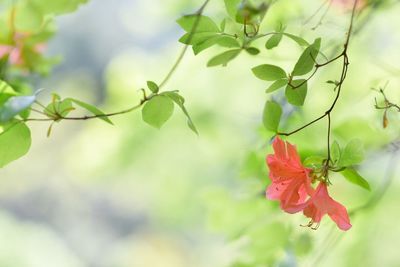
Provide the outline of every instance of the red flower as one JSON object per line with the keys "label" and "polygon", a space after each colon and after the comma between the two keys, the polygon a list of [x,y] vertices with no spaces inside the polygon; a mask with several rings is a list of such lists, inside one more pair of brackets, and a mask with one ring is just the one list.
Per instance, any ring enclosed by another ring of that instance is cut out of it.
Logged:
{"label": "red flower", "polygon": [[280,200],[281,208],[285,211],[291,213],[298,212],[297,207],[305,202],[307,196],[313,194],[313,190],[311,186],[311,180],[309,176],[311,169],[305,168],[301,163],[300,158],[296,150],[295,146],[287,142],[282,141],[279,137],[276,137],[273,143],[273,147],[275,154],[269,155],[267,156],[266,161],[270,171],[269,176],[272,182],[266,191],[266,195],[269,199]]}
{"label": "red flower", "polygon": [[272,182],[266,191],[266,196],[270,199],[279,200],[282,210],[291,213],[295,213],[302,211],[305,216],[311,218],[310,223],[306,226],[316,229],[324,215],[328,214],[341,230],[347,230],[351,228],[349,217],[345,207],[331,198],[328,193],[326,182],[321,181],[315,190],[312,188],[310,174],[312,170],[303,166],[295,147],[289,143],[283,141],[277,136],[273,143],[274,154],[267,156],[266,161],[270,171],[269,176]]}
{"label": "red flower", "polygon": [[340,229],[345,231],[351,228],[350,220],[347,211],[345,207],[330,197],[327,190],[327,186],[325,182],[320,182],[313,195],[306,203],[303,212],[304,216],[311,218],[311,220],[308,226],[312,226],[314,223],[318,224],[314,227],[317,228],[321,220],[324,215],[328,214],[330,217],[337,225]]}
{"label": "red flower", "polygon": [[[26,33],[15,33],[12,40],[13,44],[0,44],[0,59],[5,57],[6,56],[10,57],[8,59],[11,65],[21,66],[25,66],[26,60],[24,55],[24,51],[27,47],[25,43],[25,39],[29,37],[30,35]],[[28,47],[32,51],[31,52],[39,54],[44,52],[45,46],[45,44],[41,43],[33,46],[34,47]]]}

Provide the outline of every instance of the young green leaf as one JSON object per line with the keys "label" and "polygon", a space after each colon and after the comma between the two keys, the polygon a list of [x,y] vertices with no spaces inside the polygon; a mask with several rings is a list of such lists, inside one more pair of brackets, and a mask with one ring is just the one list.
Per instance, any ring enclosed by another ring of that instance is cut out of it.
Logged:
{"label": "young green leaf", "polygon": [[240,2],[242,1],[240,0],[224,0],[225,5],[227,12],[231,18],[235,19],[236,17],[236,16]]}
{"label": "young green leaf", "polygon": [[265,45],[266,49],[273,49],[273,48],[278,46],[281,41],[283,36],[282,33],[276,33],[278,34],[273,34],[267,41]]}
{"label": "young green leaf", "polygon": [[1,168],[13,161],[18,159],[24,155],[28,152],[31,144],[31,136],[30,131],[26,124],[20,121],[14,120],[5,124],[1,124],[0,129],[2,130],[0,133],[0,168]]}
{"label": "young green leaf", "polygon": [[286,33],[281,33],[285,36],[291,39],[296,42],[299,46],[305,47],[309,46],[309,43],[307,41],[300,37],[292,34]]}
{"label": "young green leaf", "polygon": [[221,36],[217,33],[213,32],[201,32],[199,33],[193,33],[195,34],[188,33],[184,34],[179,40],[180,43],[194,45],[199,44],[215,37]]}
{"label": "young green leaf", "polygon": [[280,79],[278,80],[277,80],[273,83],[266,89],[266,93],[270,93],[275,91],[281,88],[282,88],[288,84],[288,79]]}
{"label": "young green leaf", "polygon": [[339,166],[344,167],[355,165],[360,163],[364,158],[364,153],[363,144],[361,140],[357,139],[352,139],[346,146],[342,151],[340,160],[338,164]]}
{"label": "young green leaf", "polygon": [[143,121],[156,128],[160,129],[168,120],[172,116],[174,108],[174,104],[172,100],[168,97],[163,95],[157,95],[150,99],[144,106],[142,110],[142,115]]}
{"label": "young green leaf", "polygon": [[184,104],[185,100],[183,97],[176,92],[166,91],[168,92],[163,92],[162,95],[165,95],[172,99],[181,109],[187,119],[187,124],[190,129],[195,133],[198,135],[198,132],[187,110]]}
{"label": "young green leaf", "polygon": [[151,92],[156,93],[158,93],[159,89],[159,87],[155,82],[151,81],[147,81],[147,86]]}
{"label": "young green leaf", "polygon": [[98,118],[112,125],[113,125],[112,121],[105,115],[106,114],[96,107],[92,105],[81,101],[73,98],[68,98],[65,100],[69,100],[81,107],[92,113],[93,115],[98,116]]}
{"label": "young green leaf", "polygon": [[[199,15],[187,15],[178,19],[177,22],[185,31],[189,33],[192,32],[194,26],[196,26],[196,28],[194,32],[198,33],[199,32],[218,32],[220,31],[216,23],[209,17],[202,15],[201,15],[199,19]],[[197,26],[196,24],[197,21]]]}
{"label": "young green leaf", "polygon": [[53,101],[44,109],[44,113],[50,118],[55,120],[56,121],[60,121],[62,118],[67,116],[74,108],[71,99],[67,99],[61,100],[59,96],[54,94],[53,95]]}
{"label": "young green leaf", "polygon": [[241,49],[232,49],[234,50],[229,50],[222,53],[210,59],[207,65],[209,67],[211,67],[220,65],[225,66],[231,61],[239,55],[241,51]]}
{"label": "young green leaf", "polygon": [[292,80],[291,84],[294,86],[288,85],[287,86],[285,91],[285,95],[289,103],[296,106],[302,106],[304,103],[307,93],[308,87],[307,82],[303,79],[299,79],[301,80]]}
{"label": "young green leaf", "polygon": [[271,81],[273,81],[286,78],[286,74],[284,70],[281,68],[277,66],[268,64],[264,64],[254,67],[252,70],[253,74],[258,78],[262,80]]}
{"label": "young green leaf", "polygon": [[308,73],[314,68],[315,62],[316,59],[319,52],[321,41],[320,37],[314,41],[314,43],[307,47],[302,54],[298,60],[293,70],[292,75],[295,76],[299,76],[304,75]]}
{"label": "young green leaf", "polygon": [[240,47],[240,45],[236,39],[230,36],[219,35],[217,34],[213,36],[201,42],[200,42],[193,44],[193,50],[195,55],[196,55],[202,51],[214,45],[219,45],[225,47],[231,48],[236,47]]}
{"label": "young green leaf", "polygon": [[260,53],[260,50],[258,48],[252,47],[248,47],[250,48],[246,48],[246,52],[247,52],[251,55],[256,55]]}
{"label": "young green leaf", "polygon": [[263,123],[266,129],[275,132],[277,132],[279,125],[282,113],[282,109],[280,105],[276,102],[270,100],[265,103],[265,106],[263,112]]}
{"label": "young green leaf", "polygon": [[370,185],[369,185],[368,181],[363,178],[355,169],[351,168],[347,168],[340,172],[348,181],[365,189],[369,191],[371,191]]}
{"label": "young green leaf", "polygon": [[15,10],[14,27],[19,31],[35,31],[39,30],[42,25],[44,19],[44,15],[41,11],[41,10],[36,7],[34,3],[28,1],[22,2],[20,2],[15,5],[16,12]]}
{"label": "young green leaf", "polygon": [[3,105],[0,109],[0,122],[6,122],[12,119],[13,117],[27,109],[33,104],[36,99],[35,95],[31,96],[14,96],[8,99]]}

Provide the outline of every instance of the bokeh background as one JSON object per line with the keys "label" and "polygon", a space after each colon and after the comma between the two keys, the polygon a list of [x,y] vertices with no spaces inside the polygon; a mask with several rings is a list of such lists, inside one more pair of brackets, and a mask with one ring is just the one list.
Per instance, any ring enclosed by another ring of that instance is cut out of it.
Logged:
{"label": "bokeh background", "polygon": [[[370,87],[378,88],[388,82],[387,93],[394,102],[400,101],[399,5],[390,4],[363,15],[359,21],[360,28],[351,43],[349,76],[340,101],[333,115],[334,137],[342,144],[354,137],[364,140],[367,157],[359,170],[372,186],[371,193],[350,184],[338,175],[333,177],[332,195],[352,210],[372,200],[368,207],[358,211],[352,219],[353,229],[342,234],[327,217],[316,232],[298,225],[308,222],[302,215],[289,215],[280,211],[277,204],[264,199],[263,192],[268,183],[268,176],[263,157],[270,152],[269,142],[272,135],[262,130],[260,124],[263,105],[268,96],[264,92],[267,84],[252,77],[250,69],[258,64],[276,62],[289,69],[302,50],[286,39],[278,48],[255,57],[243,54],[225,68],[206,68],[206,61],[223,49],[213,48],[195,57],[190,50],[166,89],[181,91],[200,133],[197,137],[187,128],[184,116],[176,108],[172,119],[159,131],[142,122],[140,111],[114,118],[114,127],[100,121],[66,122],[55,125],[51,137],[46,138],[47,124],[32,123],[33,145],[28,155],[0,170],[0,267],[125,267],[322,266],[400,266],[400,258],[397,245],[400,239],[399,214],[400,188],[398,180],[396,145],[389,145],[399,139],[400,121],[397,112],[389,113],[389,129],[382,129],[382,112],[374,110],[374,98],[380,95]],[[92,0],[74,13],[58,18],[59,32],[49,44],[47,55],[61,55],[63,59],[49,77],[35,80],[35,87],[46,89],[42,99],[49,99],[51,90],[64,96],[75,97],[97,105],[110,112],[128,107],[141,99],[140,89],[149,80],[160,81],[171,66],[182,46],[176,41],[183,33],[175,22],[179,16],[193,12],[202,1],[182,0]],[[300,1],[282,0],[273,6],[261,28],[270,32],[281,20],[286,24],[288,32],[301,33],[308,40],[322,35],[324,52],[331,56],[339,49],[344,37],[349,18],[349,13],[333,6],[317,29],[311,29],[318,23],[321,13],[305,23],[324,1]],[[293,115],[285,122],[284,129],[293,129],[324,111],[334,95],[326,80],[337,79],[341,65],[332,65],[316,76],[303,110],[294,110],[287,106],[285,112]],[[326,122],[321,122],[288,140],[297,145],[303,156],[324,153]],[[225,15],[223,1],[215,0],[207,8],[205,13],[220,21]],[[263,49],[263,40],[257,45]],[[278,93],[274,99],[282,100]]]}

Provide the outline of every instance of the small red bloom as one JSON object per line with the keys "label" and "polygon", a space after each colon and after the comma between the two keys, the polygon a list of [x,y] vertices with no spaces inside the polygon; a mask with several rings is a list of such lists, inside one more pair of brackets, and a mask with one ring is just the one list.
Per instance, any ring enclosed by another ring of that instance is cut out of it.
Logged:
{"label": "small red bloom", "polygon": [[269,176],[272,182],[266,191],[266,196],[270,199],[279,200],[281,209],[289,213],[295,213],[302,211],[305,216],[311,218],[310,223],[306,226],[316,229],[324,215],[328,214],[341,230],[345,231],[351,228],[349,217],[346,208],[342,205],[334,200],[329,196],[326,183],[321,181],[315,190],[312,188],[310,175],[313,170],[303,166],[295,147],[291,144],[283,141],[277,136],[272,144],[275,153],[267,156],[266,161],[270,171]]}
{"label": "small red bloom", "polygon": [[[0,44],[0,59],[6,56],[8,56],[9,63],[12,65],[20,66],[24,66],[25,64],[24,51],[26,48],[25,39],[30,36],[28,35],[30,34],[22,33],[16,33],[13,37],[13,44]],[[33,53],[39,53],[37,54],[43,53],[44,49],[45,49],[45,45],[41,43],[42,44],[37,44],[30,48]]]}
{"label": "small red bloom", "polygon": [[345,207],[330,197],[327,190],[327,186],[325,182],[320,182],[318,186],[315,191],[314,195],[308,200],[304,208],[303,213],[305,216],[311,218],[311,220],[308,226],[312,226],[315,222],[317,224],[316,227],[317,228],[321,220],[324,215],[328,214],[330,217],[337,225],[340,229],[345,231],[351,228],[350,220],[347,211]]}
{"label": "small red bloom", "polygon": [[287,142],[282,141],[279,137],[276,137],[273,143],[273,147],[275,154],[269,155],[267,156],[266,161],[270,171],[269,176],[272,182],[266,191],[266,195],[269,199],[280,200],[281,208],[285,211],[291,213],[299,211],[292,209],[304,203],[308,195],[314,194],[311,185],[311,180],[309,176],[311,169],[305,168],[301,163],[300,158],[296,150],[295,146]]}

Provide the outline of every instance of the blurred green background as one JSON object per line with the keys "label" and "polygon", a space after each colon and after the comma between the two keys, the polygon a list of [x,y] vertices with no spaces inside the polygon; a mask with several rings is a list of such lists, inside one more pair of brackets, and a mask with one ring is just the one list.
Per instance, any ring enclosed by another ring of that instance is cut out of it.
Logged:
{"label": "blurred green background", "polygon": [[[349,76],[345,83],[342,97],[333,114],[334,138],[343,144],[356,136],[364,141],[368,157],[359,170],[374,188],[370,193],[348,183],[341,176],[333,177],[332,195],[350,210],[364,204],[388,181],[393,179],[387,192],[378,204],[359,211],[352,219],[353,228],[342,234],[327,217],[316,232],[298,225],[308,222],[301,214],[289,215],[279,210],[277,204],[262,197],[269,178],[263,157],[270,152],[269,140],[273,136],[260,128],[263,104],[270,96],[265,95],[266,84],[252,76],[250,68],[262,63],[275,63],[289,68],[302,51],[289,40],[270,52],[263,49],[263,40],[257,44],[264,51],[257,57],[243,54],[225,68],[205,68],[208,59],[219,52],[219,48],[213,48],[195,57],[190,50],[166,89],[181,91],[200,133],[197,137],[187,128],[184,116],[176,109],[173,117],[159,132],[142,122],[140,111],[114,118],[115,126],[109,126],[100,121],[66,122],[55,125],[51,137],[46,139],[47,124],[31,124],[34,142],[28,155],[0,170],[0,267],[82,267],[114,267],[333,266],[400,266],[400,258],[397,245],[400,239],[399,214],[400,186],[397,178],[397,155],[390,161],[394,145],[388,146],[389,142],[397,142],[400,124],[397,112],[389,113],[390,126],[384,130],[381,125],[382,112],[374,109],[374,97],[380,96],[370,87],[378,88],[389,81],[386,93],[395,102],[400,100],[399,5],[389,5],[361,15],[362,27],[351,42]],[[62,55],[63,59],[50,76],[36,81],[36,87],[47,89],[42,98],[50,98],[51,91],[95,103],[110,112],[128,107],[141,98],[139,90],[149,80],[161,81],[181,48],[177,40],[183,32],[174,21],[181,15],[193,12],[202,1],[174,0],[92,0],[74,13],[58,18],[59,31],[46,50],[49,55]],[[306,19],[317,10],[322,1],[302,1],[280,0],[271,8],[262,27],[262,31],[270,31],[280,22],[286,23],[288,32],[302,33],[308,41],[320,35],[323,39],[323,50],[327,55],[335,54],[343,41],[350,14],[333,6],[318,28],[312,31],[320,15],[305,24]],[[284,123],[284,129],[293,129],[324,111],[334,96],[333,88],[324,81],[338,79],[340,68],[340,64],[325,69],[314,78],[304,110],[294,110],[286,105],[285,114],[295,113]],[[324,154],[326,125],[324,120],[289,139],[303,155]],[[225,15],[223,1],[215,0],[207,8],[205,13],[220,21]],[[274,99],[282,100],[278,93]]]}

